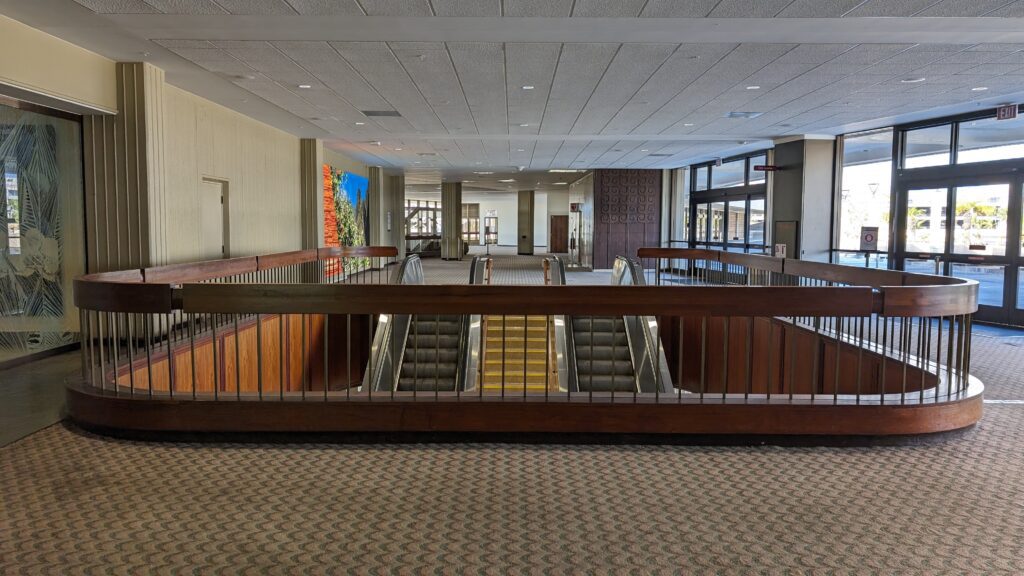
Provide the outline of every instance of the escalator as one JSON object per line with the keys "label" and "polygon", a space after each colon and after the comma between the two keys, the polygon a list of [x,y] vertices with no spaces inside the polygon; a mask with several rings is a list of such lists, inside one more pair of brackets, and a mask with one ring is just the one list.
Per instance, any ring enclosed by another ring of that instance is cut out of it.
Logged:
{"label": "escalator", "polygon": [[[564,389],[575,392],[673,393],[672,382],[664,354],[659,344],[657,324],[653,318],[633,316],[605,317],[576,317],[566,316],[555,320],[556,360],[560,382]],[[618,257],[613,268],[612,285],[645,285],[645,279],[641,265],[634,260]],[[565,265],[557,256],[550,260],[552,284],[565,284]]]}
{"label": "escalator", "polygon": [[[479,315],[411,315],[394,314],[381,316],[373,341],[369,363],[364,377],[363,388],[378,392],[449,392],[466,390],[475,386],[479,360],[479,346],[481,319]],[[422,266],[418,256],[412,254],[399,265],[392,278],[391,284],[424,284]],[[475,257],[470,266],[470,285],[484,282],[487,258]]]}

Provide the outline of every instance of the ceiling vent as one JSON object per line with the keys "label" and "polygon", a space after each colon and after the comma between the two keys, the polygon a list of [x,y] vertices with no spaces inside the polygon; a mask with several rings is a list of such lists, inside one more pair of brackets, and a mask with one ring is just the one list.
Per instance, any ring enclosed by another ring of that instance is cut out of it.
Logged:
{"label": "ceiling vent", "polygon": [[421,157],[432,157],[437,156],[437,154],[432,152],[420,152],[416,154]]}
{"label": "ceiling vent", "polygon": [[648,155],[648,156],[653,157],[669,157],[673,155],[669,153],[653,153]]}
{"label": "ceiling vent", "polygon": [[725,113],[725,118],[744,119],[751,119],[756,118],[764,114],[762,112],[736,111]]}
{"label": "ceiling vent", "polygon": [[362,114],[368,117],[401,117],[401,114],[399,112],[392,110],[366,110],[362,111]]}

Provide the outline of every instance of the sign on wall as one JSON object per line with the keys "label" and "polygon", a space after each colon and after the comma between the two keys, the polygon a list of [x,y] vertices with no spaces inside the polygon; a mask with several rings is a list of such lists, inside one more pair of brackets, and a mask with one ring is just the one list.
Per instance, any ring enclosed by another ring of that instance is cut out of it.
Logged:
{"label": "sign on wall", "polygon": [[1001,106],[997,108],[996,116],[997,120],[1009,120],[1017,118],[1018,104],[1010,104],[1012,105]]}

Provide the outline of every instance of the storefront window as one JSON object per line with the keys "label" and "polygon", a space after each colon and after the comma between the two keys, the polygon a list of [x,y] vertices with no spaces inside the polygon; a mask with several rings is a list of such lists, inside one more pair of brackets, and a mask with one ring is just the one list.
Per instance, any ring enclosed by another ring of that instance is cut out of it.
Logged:
{"label": "storefront window", "polygon": [[905,154],[903,166],[905,169],[950,165],[951,139],[952,129],[950,124],[910,130],[905,133]]}
{"label": "storefront window", "polygon": [[84,272],[81,127],[79,122],[0,105],[0,166],[4,170],[0,191],[0,214],[5,220],[0,229],[0,362],[77,342],[79,335],[79,317],[72,301],[72,279]]}
{"label": "storefront window", "polygon": [[1010,120],[997,120],[993,117],[959,123],[957,164],[962,164],[1019,158],[1024,157],[1024,115]]}
{"label": "storefront window", "polygon": [[878,251],[886,251],[889,246],[890,205],[892,170],[892,149],[893,129],[880,130],[844,136],[840,204],[839,241],[838,248],[842,250],[859,250],[862,231],[865,227],[878,229]]}

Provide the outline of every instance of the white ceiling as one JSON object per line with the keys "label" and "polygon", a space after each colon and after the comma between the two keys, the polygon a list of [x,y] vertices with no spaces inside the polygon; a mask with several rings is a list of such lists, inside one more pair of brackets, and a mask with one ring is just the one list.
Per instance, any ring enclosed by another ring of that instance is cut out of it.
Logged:
{"label": "white ceiling", "polygon": [[[331,146],[372,164],[405,169],[415,179],[462,178],[476,170],[537,175],[551,168],[669,167],[768,146],[775,137],[804,134],[833,134],[1024,99],[1024,0],[74,0],[0,1],[1,12],[116,59],[147,59],[166,69],[170,82],[301,136],[322,138]],[[724,118],[734,110],[763,113],[753,120]],[[397,111],[401,117],[365,117],[365,110]]]}

